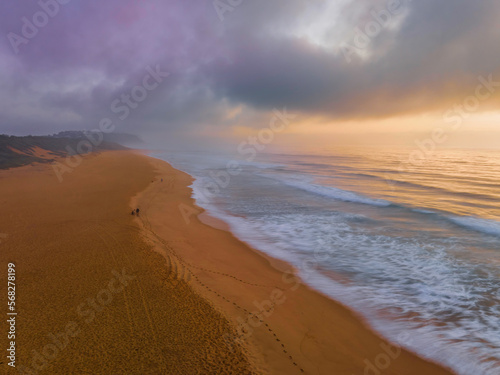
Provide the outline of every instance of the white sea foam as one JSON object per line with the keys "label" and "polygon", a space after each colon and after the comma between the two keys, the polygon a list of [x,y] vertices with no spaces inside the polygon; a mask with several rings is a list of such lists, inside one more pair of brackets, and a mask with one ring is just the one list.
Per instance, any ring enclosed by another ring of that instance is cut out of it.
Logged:
{"label": "white sea foam", "polygon": [[380,199],[372,199],[356,193],[352,192],[329,186],[321,185],[312,183],[310,178],[283,178],[279,176],[267,174],[267,175],[260,174],[260,176],[278,179],[286,185],[300,189],[314,194],[323,196],[338,200],[375,206],[383,207],[390,206],[392,202]]}
{"label": "white sea foam", "polygon": [[[420,240],[396,238],[360,232],[347,224],[343,213],[322,218],[299,214],[268,216],[258,220],[238,218],[219,212],[218,217],[230,223],[232,230],[240,239],[269,254],[291,263],[298,270],[301,277],[308,285],[360,312],[375,329],[394,341],[398,341],[403,332],[410,332],[412,340],[401,343],[407,348],[449,366],[462,375],[476,374],[497,375],[493,359],[497,353],[492,348],[500,346],[500,318],[491,307],[478,307],[482,302],[484,290],[495,290],[495,280],[474,275],[474,269],[457,261],[447,254],[445,245],[441,243],[423,246]],[[344,276],[358,275],[355,282],[338,282],[327,276],[329,270]],[[480,349],[471,337],[488,344]],[[459,317],[459,324],[447,320],[450,315]],[[410,313],[415,317],[410,320],[405,319]],[[392,318],[386,319],[380,317],[388,314]]]}
{"label": "white sea foam", "polygon": [[[203,192],[202,178],[206,176],[209,163],[194,164],[180,160],[173,164],[197,178],[193,184],[193,198],[211,214],[227,222],[235,235],[255,248],[291,263],[308,285],[360,312],[375,329],[396,343],[402,332],[409,332],[412,340],[399,343],[424,356],[445,364],[461,375],[500,375],[500,327],[498,273],[491,269],[491,265],[459,257],[464,253],[468,254],[467,243],[473,241],[474,246],[480,245],[480,236],[459,228],[466,228],[478,233],[500,236],[500,223],[494,220],[445,214],[437,208],[434,212],[424,207],[392,210],[390,201],[371,198],[361,194],[320,184],[309,176],[291,173],[294,165],[286,166],[286,174],[272,170],[283,167],[277,163],[264,165],[247,164],[247,179],[239,185],[238,179],[231,180],[231,186],[217,196],[217,203]],[[306,210],[309,193],[354,204],[352,212],[338,212],[318,209]],[[300,189],[294,196],[301,196],[300,204],[284,205],[272,191],[281,185]],[[235,202],[231,191],[246,191],[248,181],[255,185],[255,196],[238,195],[236,215],[231,211]],[[359,203],[381,208],[371,217],[367,216],[372,210],[360,210]],[[443,225],[441,236],[433,236],[432,228]],[[266,196],[263,206],[255,197]],[[264,182],[271,177],[274,183]],[[450,220],[458,227],[450,226]]]}
{"label": "white sea foam", "polygon": [[500,222],[494,220],[484,219],[474,217],[462,216],[449,216],[448,219],[457,225],[461,226],[468,229],[487,234],[496,236],[500,236]]}

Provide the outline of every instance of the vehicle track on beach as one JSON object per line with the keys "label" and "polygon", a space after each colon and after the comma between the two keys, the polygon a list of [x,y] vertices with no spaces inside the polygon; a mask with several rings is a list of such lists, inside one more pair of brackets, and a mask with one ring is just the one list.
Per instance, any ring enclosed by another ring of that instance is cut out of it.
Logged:
{"label": "vehicle track on beach", "polygon": [[[156,345],[155,351],[159,352],[158,358],[160,359],[163,369],[167,369],[168,367],[163,356],[161,354],[161,346],[158,337],[158,326],[155,322],[150,312],[150,308],[148,305],[147,300],[144,296],[145,294],[140,282],[135,283],[140,296],[143,310],[148,322],[149,331]],[[97,233],[108,249],[117,268],[117,272],[120,272],[119,266],[116,257],[116,252],[115,248],[121,249],[120,256],[125,259],[130,268],[132,263],[127,255],[123,245],[112,235],[112,231],[109,227],[109,224],[102,224],[99,229],[103,230],[113,241],[116,246],[110,245],[106,239],[98,232]],[[130,294],[132,291],[127,288],[123,288],[122,294],[123,294],[128,317],[130,322],[129,326],[132,335],[138,346],[141,344],[137,342],[137,337],[132,333],[135,331],[136,321],[141,321],[140,317],[134,317],[131,312],[130,303],[131,298]]]}

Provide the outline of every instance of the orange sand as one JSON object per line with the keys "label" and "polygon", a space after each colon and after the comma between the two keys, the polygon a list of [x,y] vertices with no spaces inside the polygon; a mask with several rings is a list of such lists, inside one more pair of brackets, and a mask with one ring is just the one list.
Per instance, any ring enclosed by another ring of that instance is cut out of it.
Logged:
{"label": "orange sand", "polygon": [[[302,369],[307,374],[364,374],[367,361],[387,365],[379,374],[451,374],[446,370],[404,350],[390,358],[381,347],[385,341],[370,330],[349,310],[300,284],[291,275],[281,272],[290,268],[284,263],[272,260],[246,246],[225,230],[226,226],[204,215],[202,220],[222,229],[217,229],[205,224],[191,211],[187,222],[179,209],[200,211],[190,197],[190,177],[170,167],[167,163],[128,151],[109,151],[88,157],[59,183],[50,165],[35,165],[0,172],[0,200],[2,207],[0,222],[0,244],[0,284],[6,285],[6,263],[15,261],[17,272],[17,365],[33,367],[32,360],[38,358],[38,365],[46,364],[38,374],[300,374]],[[0,301],[2,315],[7,305],[5,288],[1,287]],[[0,373],[15,374],[1,358]],[[6,334],[1,334],[0,348],[7,348]],[[130,215],[131,207],[141,208],[139,217]],[[62,349],[50,344],[58,340]],[[53,358],[40,358],[37,353]]]}
{"label": "orange sand", "polygon": [[[250,248],[235,238],[227,229],[226,225],[204,213],[199,217],[195,214],[202,212],[190,197],[191,189],[185,188],[193,182],[190,176],[171,167],[161,160],[149,159],[156,168],[156,180],[134,200],[133,204],[141,208],[140,220],[143,230],[155,247],[177,271],[178,275],[188,282],[193,289],[205,297],[235,325],[238,333],[233,339],[246,345],[250,351],[253,364],[260,370],[275,374],[363,374],[426,375],[452,373],[439,366],[424,360],[407,351],[392,347],[383,339],[374,333],[350,310],[303,285],[290,273],[291,269],[287,264],[270,258]],[[379,368],[367,370],[368,362]],[[383,346],[389,348],[394,358],[388,355]]]}
{"label": "orange sand", "polygon": [[[154,177],[153,169],[146,158],[129,152],[105,152],[87,157],[73,172],[64,175],[64,180],[60,184],[50,165],[38,164],[0,172],[0,232],[7,235],[0,237],[0,310],[2,317],[0,340],[0,374],[168,374],[248,374],[250,366],[240,347],[229,348],[223,338],[225,334],[231,334],[232,329],[227,320],[181,280],[177,280],[162,258],[142,238],[138,227],[130,213],[130,197],[145,189]],[[33,359],[41,371],[16,371],[7,365],[7,325],[6,274],[8,261],[16,263],[17,321],[17,370],[25,366],[34,369]],[[124,277],[125,286],[116,275]]]}
{"label": "orange sand", "polygon": [[33,156],[37,157],[41,159],[53,159],[56,155],[56,154],[50,151],[41,148],[37,146],[35,146],[29,149],[29,151],[23,152],[10,146],[7,146],[8,149],[15,153],[20,155]]}

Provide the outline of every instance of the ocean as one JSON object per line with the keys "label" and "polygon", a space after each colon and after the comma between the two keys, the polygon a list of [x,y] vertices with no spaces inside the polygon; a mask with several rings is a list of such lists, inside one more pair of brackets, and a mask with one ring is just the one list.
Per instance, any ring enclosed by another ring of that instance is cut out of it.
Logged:
{"label": "ocean", "polygon": [[195,152],[159,152],[153,155],[194,176],[193,197],[208,213],[228,223],[233,233],[243,241],[265,253],[288,262],[294,266],[305,283],[324,294],[343,303],[362,315],[372,327],[386,337],[423,356],[441,363],[464,375],[499,375],[500,369],[500,151],[442,150],[429,155],[409,150],[388,151],[360,149],[288,154],[259,154],[252,161],[237,155]]}

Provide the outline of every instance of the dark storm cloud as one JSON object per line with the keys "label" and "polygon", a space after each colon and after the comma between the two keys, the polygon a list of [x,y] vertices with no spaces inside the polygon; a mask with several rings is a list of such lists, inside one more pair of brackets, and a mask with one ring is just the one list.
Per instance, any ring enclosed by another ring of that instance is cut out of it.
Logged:
{"label": "dark storm cloud", "polygon": [[[442,0],[413,0],[402,5],[399,13],[347,61],[342,45],[353,45],[357,32],[376,20],[373,13],[388,9],[392,1],[345,1],[332,14],[331,23],[325,16],[335,1],[246,1],[224,13],[221,21],[212,1],[197,2],[148,0],[70,1],[59,9],[28,43],[18,45],[19,53],[15,53],[9,33],[22,34],[23,16],[30,20],[41,8],[37,2],[7,0],[1,4],[0,33],[5,36],[0,47],[0,131],[44,133],[73,128],[94,128],[101,117],[116,115],[110,111],[111,103],[142,83],[148,68],[158,66],[171,75],[118,125],[125,131],[193,131],[196,127],[210,125],[229,126],[255,117],[244,113],[286,106],[291,110],[333,119],[383,117],[412,112],[439,110],[472,93],[478,77],[492,75],[500,80],[498,44],[500,33],[496,18],[500,10],[500,3],[492,1]],[[234,106],[244,107],[242,115],[228,119],[225,113]],[[48,4],[56,0],[42,0]]]}
{"label": "dark storm cloud", "polygon": [[[276,105],[286,105],[308,112],[321,112],[330,116],[365,117],[396,114],[401,112],[437,108],[470,94],[477,83],[477,76],[493,74],[500,80],[498,63],[500,52],[494,46],[499,40],[499,30],[496,17],[500,10],[500,4],[490,1],[471,2],[466,0],[433,1],[425,0],[407,3],[408,13],[397,30],[383,30],[364,48],[372,54],[367,60],[353,58],[352,63],[347,63],[342,52],[337,49],[327,50],[284,35],[269,35],[253,33],[251,28],[233,33],[240,36],[240,40],[232,40],[231,49],[233,60],[225,64],[216,64],[211,72],[221,95],[266,109]],[[378,7],[371,9],[369,1],[357,1],[343,9],[346,15],[353,15],[353,6],[368,11],[385,9],[386,2],[379,2]],[[370,15],[359,22],[352,22],[353,31],[356,27],[362,28],[375,17]],[[382,55],[379,51],[387,38],[393,39],[393,44]],[[350,45],[354,44],[351,39],[345,39]],[[240,28],[235,21],[234,28]]]}

